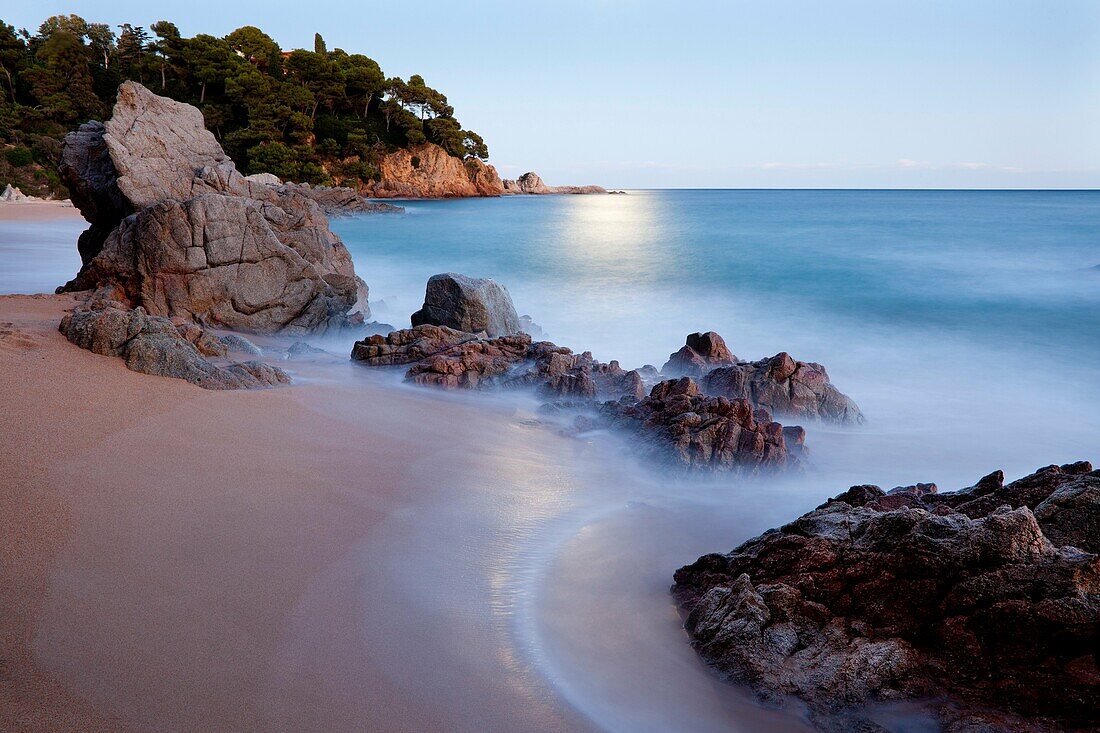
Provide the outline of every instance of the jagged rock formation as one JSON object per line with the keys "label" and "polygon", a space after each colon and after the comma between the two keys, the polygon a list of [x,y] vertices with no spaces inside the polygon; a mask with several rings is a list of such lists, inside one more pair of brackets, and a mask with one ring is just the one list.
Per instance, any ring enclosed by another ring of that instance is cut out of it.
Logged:
{"label": "jagged rock formation", "polygon": [[455,273],[445,273],[432,276],[427,283],[424,304],[420,310],[411,315],[412,325],[439,325],[470,333],[484,332],[491,338],[514,335],[522,333],[522,324],[506,289],[491,279],[483,278],[472,278]]}
{"label": "jagged rock formation", "polygon": [[430,278],[423,308],[412,316],[414,327],[363,339],[355,344],[351,358],[369,366],[406,366],[405,379],[418,384],[467,389],[528,386],[555,402],[555,410],[580,410],[572,433],[618,426],[637,436],[636,445],[645,452],[693,468],[754,472],[800,464],[807,432],[800,426],[784,426],[772,419],[775,413],[847,423],[863,421],[856,404],[833,387],[821,365],[794,361],[786,352],[758,362],[740,362],[716,332],[690,334],[683,349],[671,355],[663,373],[695,376],[667,380],[652,366],[626,371],[615,361],[600,363],[588,352],[578,354],[547,341],[534,342],[519,319],[506,290],[494,282],[448,273]]}
{"label": "jagged rock formation", "polygon": [[179,378],[206,389],[219,390],[256,388],[289,383],[290,379],[282,370],[258,361],[231,362],[219,365],[207,357],[224,357],[231,351],[243,351],[244,344],[209,332],[192,321],[181,319],[176,321],[163,317],[149,315],[143,307],[131,308],[120,289],[107,285],[62,319],[59,329],[69,341],[94,353],[122,358],[129,369],[146,374]]}
{"label": "jagged rock formation", "polygon": [[559,194],[606,194],[607,190],[599,186],[592,185],[582,186],[559,186],[553,187],[546,185],[538,174],[532,171],[524,174],[515,179],[507,179],[502,182],[502,194],[507,195],[536,195]]}
{"label": "jagged rock formation", "polygon": [[796,446],[801,446],[801,428],[785,428],[773,420],[767,410],[756,408],[747,400],[704,396],[694,380],[685,377],[657,383],[646,398],[636,402],[608,402],[601,406],[601,412],[619,426],[624,427],[639,437],[640,443],[651,452],[667,457],[691,468],[737,470],[751,472],[785,466],[795,456],[787,447],[787,430],[796,439]]}
{"label": "jagged rock formation", "polygon": [[754,362],[742,361],[732,354],[720,335],[714,332],[688,334],[685,346],[671,355],[660,372],[666,377],[689,376],[695,378],[705,394],[735,400],[745,399],[777,416],[818,419],[845,424],[859,424],[865,420],[856,403],[833,386],[824,367],[820,364],[798,361],[785,352]]}
{"label": "jagged rock formation", "polygon": [[853,403],[830,386],[820,366],[784,361],[738,362],[719,335],[713,332],[690,334],[685,347],[671,357],[665,371],[719,376],[708,383],[721,394],[706,394],[695,378],[664,380],[653,366],[627,371],[616,361],[601,364],[588,351],[580,354],[546,341],[533,342],[516,313],[506,290],[495,282],[449,273],[430,278],[423,308],[411,317],[415,327],[369,337],[354,344],[352,359],[374,367],[406,366],[405,380],[419,384],[466,389],[530,387],[553,401],[554,411],[578,411],[571,433],[611,427],[626,428],[643,452],[692,468],[750,473],[799,464],[805,444],[805,429],[774,422],[769,405],[787,413],[840,420],[860,415]]}
{"label": "jagged rock formation", "polygon": [[824,367],[820,364],[797,361],[784,351],[772,357],[754,362],[741,362],[709,370],[701,382],[705,393],[735,399],[747,399],[779,416],[807,417],[845,424],[860,424],[865,419],[855,402],[835,388],[831,383]]}
{"label": "jagged rock formation", "polygon": [[398,330],[384,336],[376,335],[355,343],[351,357],[369,366],[410,365],[405,378],[411,382],[448,388],[474,388],[532,386],[547,396],[616,399],[624,397],[640,399],[644,387],[641,378],[636,371],[626,372],[615,362],[604,364],[596,361],[589,352],[574,354],[570,349],[547,342],[532,343],[530,336],[522,333],[494,338],[437,325],[418,325],[411,329]]}
{"label": "jagged rock formation", "polygon": [[19,188],[9,183],[5,187],[2,193],[0,193],[0,201],[7,202],[17,202],[38,200],[34,197],[25,195]]}
{"label": "jagged rock formation", "polygon": [[685,625],[700,655],[732,679],[750,684],[767,697],[797,696],[807,703],[818,725],[825,730],[881,730],[859,713],[859,707],[874,701],[916,698],[947,700],[935,708],[947,732],[1093,730],[1100,726],[1100,556],[1100,472],[1084,462],[1048,467],[1006,486],[999,470],[964,491],[940,494],[932,483],[884,491],[874,486],[855,486],[792,523],[748,541],[728,554],[707,555],[676,572],[673,592],[689,612]]}
{"label": "jagged rock formation", "polygon": [[503,194],[504,190],[503,183],[495,167],[477,158],[467,158],[464,163],[468,176],[480,196],[498,196]]}
{"label": "jagged rock formation", "polygon": [[[130,300],[153,315],[184,318],[251,332],[308,332],[328,330],[359,321],[368,314],[366,285],[355,274],[350,255],[338,237],[329,230],[327,218],[314,199],[317,190],[291,184],[274,185],[242,176],[204,125],[198,109],[154,94],[135,82],[121,85],[113,116],[107,123],[90,122],[66,137],[60,170],[74,201],[91,225],[78,244],[84,265],[67,290],[81,290],[112,282],[122,286]],[[360,315],[349,320],[349,311]]]}
{"label": "jagged rock formation", "polygon": [[702,333],[696,332],[687,336],[686,343],[680,350],[670,355],[669,359],[662,368],[662,373],[669,377],[680,377],[685,376],[700,377],[715,367],[729,365],[738,361],[728,348],[720,335],[714,331]]}

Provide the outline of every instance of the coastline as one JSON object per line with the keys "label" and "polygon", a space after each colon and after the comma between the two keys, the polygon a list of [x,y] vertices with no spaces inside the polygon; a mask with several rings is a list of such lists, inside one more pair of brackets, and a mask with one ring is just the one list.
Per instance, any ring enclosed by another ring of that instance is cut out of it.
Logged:
{"label": "coastline", "polygon": [[80,212],[69,200],[25,200],[21,201],[0,202],[0,221],[29,222],[48,221],[68,219],[82,219]]}
{"label": "coastline", "polygon": [[[61,730],[300,728],[306,724],[328,729],[425,730],[438,720],[430,702],[390,680],[392,673],[360,644],[363,563],[349,562],[385,516],[427,501],[439,491],[432,478],[453,471],[476,471],[477,457],[446,451],[425,455],[422,445],[447,445],[453,423],[503,441],[514,428],[510,415],[354,379],[335,382],[303,365],[295,387],[213,394],[188,383],[130,372],[120,361],[73,348],[55,328],[71,296],[2,296],[0,322],[8,323],[0,340],[0,383],[10,424],[21,426],[0,445],[0,471],[9,487],[0,500],[0,529],[15,549],[0,567],[0,591],[10,611],[0,616],[0,652],[7,684],[0,686],[0,729]],[[473,731],[483,715],[523,721],[546,730],[586,730],[585,724],[557,703],[499,695],[465,719]],[[302,624],[303,603],[314,607],[316,623]],[[324,675],[298,674],[303,668],[324,669]]]}

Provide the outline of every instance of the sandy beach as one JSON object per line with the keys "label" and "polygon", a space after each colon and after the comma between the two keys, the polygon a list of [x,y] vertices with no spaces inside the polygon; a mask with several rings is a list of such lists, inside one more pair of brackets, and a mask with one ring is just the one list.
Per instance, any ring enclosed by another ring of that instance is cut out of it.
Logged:
{"label": "sandy beach", "polygon": [[81,219],[80,211],[67,200],[62,201],[48,200],[24,200],[26,201],[0,202],[0,221],[31,222],[51,221],[61,219]]}
{"label": "sandy beach", "polygon": [[[353,381],[343,387],[301,374],[299,387],[215,394],[182,382],[129,372],[120,361],[76,349],[57,332],[56,324],[72,301],[69,296],[4,296],[0,298],[0,387],[8,429],[0,449],[0,470],[6,489],[0,496],[0,530],[9,548],[0,567],[0,652],[6,684],[0,686],[0,729],[25,731],[176,730],[473,730],[500,713],[487,729],[502,729],[515,714],[545,730],[585,728],[559,706],[511,692],[493,699],[466,699],[477,710],[456,727],[439,721],[431,703],[397,683],[358,642],[364,594],[385,590],[365,587],[354,549],[370,538],[380,518],[432,500],[446,471],[477,472],[477,458],[448,449],[452,424],[505,444],[516,426],[510,416],[458,404],[434,403],[429,421],[420,396]],[[477,682],[466,686],[476,698]]]}

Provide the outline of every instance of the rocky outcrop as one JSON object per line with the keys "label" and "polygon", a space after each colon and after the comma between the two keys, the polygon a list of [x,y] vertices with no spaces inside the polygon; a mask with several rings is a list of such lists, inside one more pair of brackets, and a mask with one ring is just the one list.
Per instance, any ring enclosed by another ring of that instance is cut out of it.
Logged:
{"label": "rocky outcrop", "polygon": [[806,702],[822,730],[881,730],[861,715],[860,707],[880,700],[931,699],[946,732],[1092,730],[1100,725],[1100,563],[1097,528],[1100,521],[1100,472],[1085,462],[1048,467],[1006,486],[998,471],[964,491],[940,494],[932,483],[885,490],[858,485],[791,523],[747,542],[726,555],[708,555],[676,572],[673,592],[688,612],[686,628],[702,658],[736,681],[745,682],[776,701],[792,695]]}
{"label": "rocky outcrop", "polygon": [[676,352],[670,355],[669,359],[662,368],[662,373],[670,377],[680,377],[685,376],[700,377],[712,369],[734,363],[738,360],[730,351],[720,335],[712,331],[710,332],[689,334],[686,340],[686,345]]}
{"label": "rocky outcrop", "polygon": [[399,149],[384,156],[380,164],[381,180],[364,186],[360,191],[365,195],[377,198],[442,198],[487,197],[523,194],[583,194],[608,193],[600,186],[547,186],[536,173],[529,172],[514,180],[502,180],[494,166],[476,158],[462,159],[451,155],[441,147],[433,143],[421,144]]}
{"label": "rocky outcrop", "polygon": [[239,344],[202,329],[192,321],[180,320],[176,322],[164,317],[149,315],[143,307],[130,308],[121,291],[108,286],[102,289],[63,318],[59,328],[69,341],[96,354],[122,358],[129,369],[147,374],[177,378],[210,390],[249,389],[289,383],[290,379],[282,370],[258,361],[216,363],[207,357],[224,357],[231,351],[240,351]]}
{"label": "rocky outcrop", "polygon": [[692,468],[705,469],[738,470],[749,473],[786,466],[795,456],[787,447],[783,426],[773,420],[766,410],[756,408],[747,400],[730,400],[723,397],[709,397],[702,394],[695,380],[686,377],[657,383],[646,398],[633,404],[626,402],[607,402],[600,410],[616,424],[635,434],[648,451]]}
{"label": "rocky outcrop", "polygon": [[507,181],[505,187],[507,192],[521,194],[538,195],[554,193],[553,189],[546,185],[537,173],[531,171],[523,174],[513,181]]}
{"label": "rocky outcrop", "polygon": [[5,187],[2,193],[0,193],[0,202],[13,202],[32,201],[39,200],[35,197],[26,195],[18,188],[9,183]]}
{"label": "rocky outcrop", "polygon": [[442,198],[496,196],[504,192],[495,168],[478,160],[464,160],[450,155],[441,147],[432,143],[423,143],[386,154],[380,164],[381,180],[365,187],[364,191],[367,195],[379,198]]}
{"label": "rocky outcrop", "polygon": [[[627,371],[616,361],[601,363],[589,352],[578,353],[544,340],[534,341],[523,328],[506,290],[495,282],[450,273],[433,276],[427,284],[424,308],[411,316],[414,327],[371,336],[355,343],[351,359],[373,367],[404,366],[407,382],[453,389],[531,388],[552,402],[544,406],[556,413],[577,412],[568,435],[614,427],[625,429],[644,453],[690,468],[752,473],[800,464],[805,442],[804,428],[778,424],[763,403],[773,404],[792,414],[841,419],[848,400],[830,387],[804,400],[796,375],[811,372],[814,364],[791,368],[784,362],[764,367],[737,361],[720,336],[713,332],[690,334],[685,347],[671,357],[665,371],[708,376],[743,365],[747,375],[743,393],[734,393],[732,377],[713,381],[714,388],[727,394],[706,394],[695,378],[666,379],[652,366]],[[776,395],[784,389],[789,398],[785,401]]]}
{"label": "rocky outcrop", "polygon": [[784,351],[772,357],[754,362],[740,362],[710,370],[702,379],[702,388],[706,394],[736,399],[748,399],[755,405],[770,410],[774,415],[816,419],[844,424],[860,424],[865,419],[855,402],[832,385],[824,367],[820,364],[797,361]]}
{"label": "rocky outcrop", "polygon": [[327,329],[331,323],[339,324],[358,299],[357,279],[339,272],[340,266],[331,261],[332,254],[347,255],[323,245],[310,252],[309,245],[318,243],[309,239],[296,249],[279,241],[273,223],[282,221],[281,210],[265,212],[264,205],[252,199],[206,194],[183,201],[169,200],[129,216],[109,235],[100,254],[90,261],[77,280],[81,285],[94,286],[109,282],[119,283],[130,299],[155,315],[185,318],[234,330],[264,333],[283,331],[303,333]]}
{"label": "rocky outcrop", "polygon": [[501,196],[504,192],[503,183],[495,167],[484,162],[477,158],[467,158],[464,163],[469,178],[480,196]]}
{"label": "rocky outcrop", "polygon": [[90,122],[66,138],[60,170],[74,201],[91,225],[78,242],[84,266],[66,290],[81,290],[115,282],[123,288],[128,299],[152,315],[193,319],[206,324],[254,332],[316,332],[359,322],[368,314],[366,284],[356,276],[348,250],[330,229],[322,208],[313,200],[315,190],[291,184],[276,185],[242,176],[207,129],[197,108],[154,94],[135,82],[121,85],[113,116],[107,123]]}
{"label": "rocky outcrop", "polygon": [[606,194],[607,190],[599,186],[592,185],[580,186],[547,186],[539,175],[532,171],[524,174],[515,179],[507,179],[502,182],[502,194],[507,195],[537,195],[560,194]]}
{"label": "rocky outcrop", "polygon": [[436,325],[420,325],[413,328],[370,337],[355,344],[351,358],[370,366],[408,365],[405,379],[416,384],[465,389],[532,387],[542,396],[598,409],[600,420],[584,419],[583,430],[619,425],[638,437],[636,444],[648,454],[692,468],[754,472],[786,466],[796,461],[804,441],[804,431],[798,427],[784,427],[773,421],[767,411],[753,407],[749,401],[703,396],[695,382],[687,378],[658,383],[646,397],[644,380],[637,370],[626,371],[616,362],[600,363],[588,352],[574,354],[570,349],[547,342],[533,343],[527,333],[493,338]]}
{"label": "rocky outcrop", "polygon": [[547,342],[532,343],[530,335],[522,333],[494,338],[437,325],[418,325],[411,329],[398,330],[386,335],[375,335],[355,343],[351,358],[370,366],[409,366],[405,378],[412,383],[462,389],[532,387],[547,396],[638,400],[643,394],[643,381],[637,372],[623,370],[616,361],[606,364],[596,361],[589,352],[574,354],[570,349]]}
{"label": "rocky outcrop", "polygon": [[507,290],[493,280],[485,278],[472,278],[454,273],[443,273],[431,277],[427,283],[424,304],[420,310],[411,315],[412,325],[438,325],[470,333],[484,332],[492,338],[519,334],[522,330],[521,322]]}
{"label": "rocky outcrop", "polygon": [[865,420],[856,403],[833,386],[824,367],[820,364],[798,361],[785,352],[754,362],[742,361],[732,354],[720,335],[714,332],[689,334],[684,347],[672,354],[660,372],[666,377],[689,376],[696,379],[705,394],[735,400],[745,399],[777,416],[816,419],[844,424],[859,424]]}

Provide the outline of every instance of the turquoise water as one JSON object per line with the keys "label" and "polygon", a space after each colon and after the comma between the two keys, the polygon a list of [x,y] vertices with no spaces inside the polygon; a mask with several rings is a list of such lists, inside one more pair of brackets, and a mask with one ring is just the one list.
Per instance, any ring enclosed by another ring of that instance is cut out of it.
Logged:
{"label": "turquoise water", "polygon": [[912,482],[915,474],[968,483],[994,466],[1021,472],[1062,459],[1093,457],[1100,437],[1100,192],[675,190],[633,191],[624,196],[574,196],[407,202],[405,215],[356,217],[334,222],[369,284],[377,318],[401,327],[420,304],[427,277],[448,270],[495,278],[509,288],[520,312],[531,315],[553,341],[631,366],[662,363],[690,331],[717,329],[740,358],[761,358],[785,349],[798,358],[825,363],[838,386],[855,398],[870,418],[860,460],[847,452],[817,453],[819,463],[842,462],[853,481]]}
{"label": "turquoise water", "polygon": [[[810,316],[941,338],[962,338],[1020,350],[1084,349],[1095,356],[1100,345],[1100,271],[1086,269],[1100,264],[1100,192],[808,191],[636,191],[622,197],[566,197],[410,202],[405,216],[363,218],[336,222],[377,298],[397,294],[414,309],[425,276],[447,269],[494,277],[514,290],[519,308],[580,338],[597,320],[627,318],[641,296],[665,307],[679,303],[705,306],[694,319],[709,322],[727,317],[728,300],[769,308],[772,328],[792,329],[796,318]],[[578,311],[562,321],[561,308]]]}

